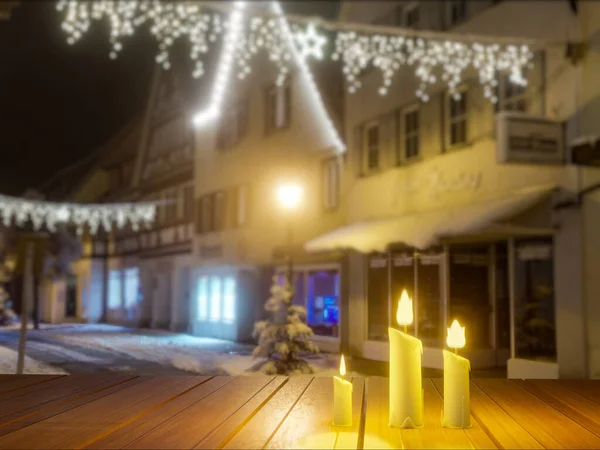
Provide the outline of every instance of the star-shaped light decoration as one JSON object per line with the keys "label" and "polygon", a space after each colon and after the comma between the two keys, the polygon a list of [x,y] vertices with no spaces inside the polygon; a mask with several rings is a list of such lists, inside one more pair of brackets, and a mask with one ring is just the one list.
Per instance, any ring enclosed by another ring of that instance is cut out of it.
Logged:
{"label": "star-shaped light decoration", "polygon": [[319,60],[323,60],[323,49],[328,39],[323,35],[317,33],[314,23],[310,23],[307,27],[305,32],[299,31],[296,33],[295,37],[298,44],[298,48],[301,58],[306,59],[309,55]]}

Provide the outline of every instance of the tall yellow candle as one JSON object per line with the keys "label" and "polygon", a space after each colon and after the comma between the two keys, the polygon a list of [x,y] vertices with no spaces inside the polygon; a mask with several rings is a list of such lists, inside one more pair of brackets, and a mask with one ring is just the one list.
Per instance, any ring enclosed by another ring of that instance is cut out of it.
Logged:
{"label": "tall yellow candle", "polygon": [[423,423],[423,396],[421,366],[422,342],[416,338],[406,333],[406,327],[411,324],[413,320],[412,301],[404,289],[399,303],[396,318],[398,323],[405,326],[405,333],[389,327],[390,355],[389,423],[391,427],[410,428],[422,427]]}
{"label": "tall yellow candle", "polygon": [[443,349],[444,367],[444,407],[442,425],[448,428],[470,428],[470,394],[469,379],[470,363],[468,359],[462,357],[457,354],[457,349],[464,347],[466,342],[465,335],[465,327],[461,327],[458,321],[454,320],[448,329],[447,342],[448,347],[456,349],[454,353]]}
{"label": "tall yellow candle", "polygon": [[336,376],[333,378],[334,384],[334,417],[333,424],[337,426],[352,426],[352,396],[353,388],[351,382],[343,378],[346,373],[345,361],[342,354],[340,365],[340,371],[341,377]]}

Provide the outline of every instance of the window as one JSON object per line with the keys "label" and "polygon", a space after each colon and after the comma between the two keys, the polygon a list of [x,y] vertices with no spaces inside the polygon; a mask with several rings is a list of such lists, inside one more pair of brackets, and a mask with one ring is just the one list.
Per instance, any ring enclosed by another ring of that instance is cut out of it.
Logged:
{"label": "window", "polygon": [[217,150],[222,151],[229,150],[239,143],[246,133],[247,128],[248,108],[248,102],[244,101],[231,108],[222,115],[217,133],[217,141],[216,146]]}
{"label": "window", "polygon": [[208,278],[205,276],[201,276],[198,280],[197,305],[197,319],[201,321],[206,321],[208,317]]}
{"label": "window", "polygon": [[236,315],[235,312],[236,285],[236,280],[232,277],[227,277],[224,281],[224,286],[223,301],[224,305],[223,316],[223,323],[233,323]]}
{"label": "window", "polygon": [[219,192],[214,194],[213,203],[213,224],[212,231],[218,231],[223,230],[225,227],[226,210],[225,205],[226,198],[224,192]]}
{"label": "window", "polygon": [[373,254],[368,257],[367,288],[368,310],[368,340],[388,340],[389,314],[388,268],[388,258],[386,254]]}
{"label": "window", "polygon": [[125,270],[125,308],[131,308],[136,306],[138,302],[139,298],[139,272],[138,268],[129,268]]}
{"label": "window", "polygon": [[281,86],[272,86],[267,90],[266,97],[266,133],[268,134],[284,128],[288,126],[290,122],[291,108],[291,86],[289,82]]}
{"label": "window", "polygon": [[194,188],[193,184],[189,184],[191,185],[186,185],[183,189],[183,219],[190,220],[193,216],[194,194]]}
{"label": "window", "polygon": [[214,276],[210,278],[210,296],[209,300],[210,304],[210,321],[217,322],[221,320],[222,315],[221,308],[222,292],[221,279],[218,277]]}
{"label": "window", "polygon": [[322,169],[323,175],[323,184],[322,188],[323,196],[323,205],[326,210],[332,210],[338,207],[339,199],[339,167],[337,158],[336,157],[324,161]]}
{"label": "window", "polygon": [[412,108],[404,113],[404,133],[405,155],[407,160],[415,157],[419,155],[419,147],[420,143],[419,136],[419,112],[418,108]]}
{"label": "window", "polygon": [[121,278],[122,274],[120,270],[114,269],[109,272],[109,284],[108,289],[109,287],[108,309],[118,309],[122,307],[122,282]]}
{"label": "window", "polygon": [[366,171],[376,170],[379,166],[380,144],[380,133],[379,124],[373,124],[365,129],[364,145],[364,149],[366,157]]}
{"label": "window", "polygon": [[415,3],[416,4],[411,4],[406,7],[404,11],[404,21],[405,27],[409,28],[413,28],[415,29],[419,28],[420,20],[420,14],[419,5]]}
{"label": "window", "polygon": [[450,9],[450,25],[455,25],[467,18],[467,0],[459,0],[457,1],[451,1],[449,5]]}
{"label": "window", "polygon": [[165,223],[171,223],[175,221],[177,217],[177,203],[178,189],[171,189],[166,191],[164,196],[166,204],[165,205]]}
{"label": "window", "polygon": [[307,286],[308,290],[307,295],[307,323],[313,330],[316,335],[338,337],[339,317],[339,275],[337,271],[333,270],[331,271],[312,271],[308,273]]}
{"label": "window", "polygon": [[467,142],[467,92],[463,89],[456,97],[452,96],[448,96],[449,106],[449,146],[464,144]]}
{"label": "window", "polygon": [[527,110],[526,87],[512,82],[510,79],[510,74],[501,74],[497,89],[498,95],[498,103],[496,103],[496,111],[502,110],[509,111],[519,111],[524,112]]}
{"label": "window", "polygon": [[554,269],[552,240],[540,240],[538,241],[521,241],[516,243],[515,280],[515,350],[517,358],[556,361],[556,355],[554,283],[553,273]]}
{"label": "window", "polygon": [[233,203],[233,214],[234,220],[233,227],[241,227],[247,224],[248,218],[248,202],[249,188],[247,184],[237,186],[238,187],[234,188]]}
{"label": "window", "polygon": [[212,231],[213,220],[212,218],[213,214],[212,197],[211,195],[205,195],[202,199],[201,232],[208,232]]}
{"label": "window", "polygon": [[497,348],[503,348],[505,349],[510,347],[510,310],[509,287],[509,282],[508,251],[506,242],[495,244],[496,259],[495,268],[495,278],[496,284],[495,288],[496,294],[496,330]]}

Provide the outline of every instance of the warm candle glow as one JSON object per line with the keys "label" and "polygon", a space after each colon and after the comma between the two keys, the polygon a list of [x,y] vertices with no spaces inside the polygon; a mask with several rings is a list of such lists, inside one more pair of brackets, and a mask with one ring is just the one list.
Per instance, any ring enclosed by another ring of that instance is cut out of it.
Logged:
{"label": "warm candle glow", "polygon": [[341,358],[340,367],[340,373],[342,377],[345,376],[346,372],[346,369],[345,362],[343,354],[342,354]]}
{"label": "warm candle glow", "polygon": [[460,348],[464,347],[466,342],[465,335],[465,327],[461,327],[458,321],[455,319],[452,323],[450,328],[448,328],[447,340],[446,340],[448,347],[453,348]]}
{"label": "warm candle glow", "polygon": [[413,320],[413,314],[412,301],[408,295],[406,290],[403,290],[398,305],[396,317],[398,324],[406,326],[412,324]]}

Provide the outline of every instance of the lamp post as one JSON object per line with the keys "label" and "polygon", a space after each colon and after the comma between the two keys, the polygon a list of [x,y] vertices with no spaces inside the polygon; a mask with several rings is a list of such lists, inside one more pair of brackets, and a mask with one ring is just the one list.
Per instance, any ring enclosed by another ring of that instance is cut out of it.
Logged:
{"label": "lamp post", "polygon": [[285,183],[287,184],[280,185],[277,190],[277,198],[280,205],[285,211],[287,214],[287,243],[288,249],[286,261],[287,265],[286,272],[286,277],[289,284],[293,290],[293,264],[292,255],[293,233],[293,227],[294,213],[298,208],[302,200],[303,194],[303,189],[299,184],[293,183]]}

